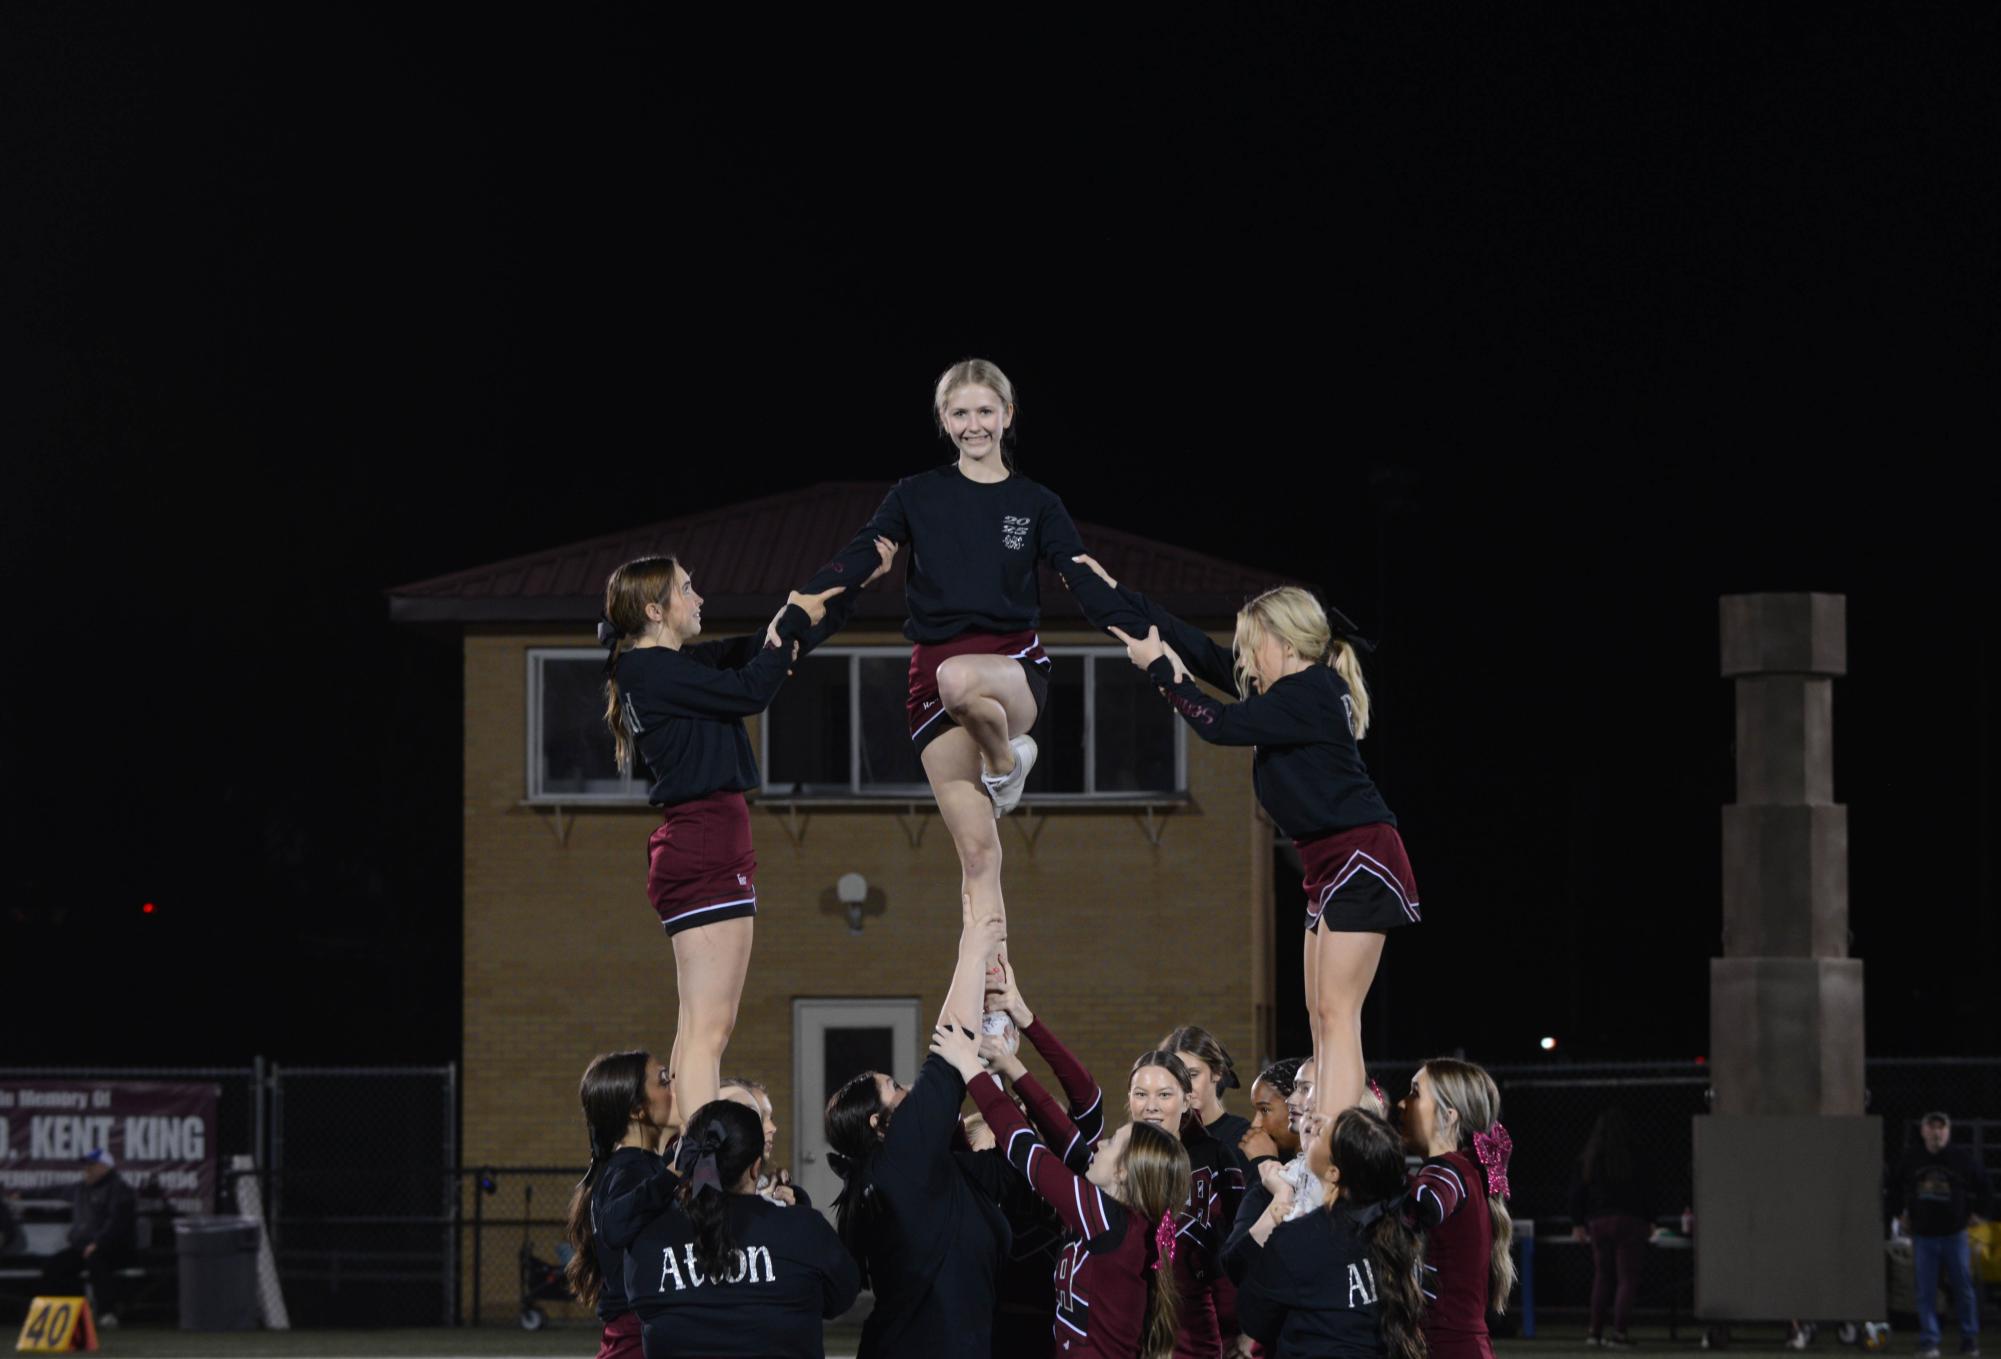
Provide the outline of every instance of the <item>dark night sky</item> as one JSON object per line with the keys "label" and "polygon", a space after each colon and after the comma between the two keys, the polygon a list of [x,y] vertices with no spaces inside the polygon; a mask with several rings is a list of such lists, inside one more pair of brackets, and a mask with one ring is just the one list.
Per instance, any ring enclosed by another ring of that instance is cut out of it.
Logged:
{"label": "dark night sky", "polygon": [[219,19],[51,5],[9,8],[0,30],[6,555],[4,980],[6,1061],[444,1060],[458,1049],[458,676],[454,641],[387,625],[385,587],[818,479],[897,477],[932,461],[927,382],[963,353],[996,358],[1021,387],[1024,461],[1077,515],[1315,581],[1383,638],[1369,756],[1412,845],[1431,924],[1390,952],[1382,1039],[1401,1054],[1460,1044],[1500,1061],[1552,1030],[1574,1055],[1692,1055],[1706,1046],[1706,967],[1720,926],[1717,806],[1731,797],[1730,694],[1715,672],[1718,592],[1810,588],[1849,594],[1851,676],[1837,687],[1838,794],[1852,809],[1853,933],[1869,968],[1872,1051],[1958,1053],[1993,1047],[1991,822],[1992,398],[1997,350],[1996,13],[1962,7],[1674,16],[1666,7],[1374,14],[1148,18],[1149,27],[876,28],[607,12],[528,30],[339,5]]}

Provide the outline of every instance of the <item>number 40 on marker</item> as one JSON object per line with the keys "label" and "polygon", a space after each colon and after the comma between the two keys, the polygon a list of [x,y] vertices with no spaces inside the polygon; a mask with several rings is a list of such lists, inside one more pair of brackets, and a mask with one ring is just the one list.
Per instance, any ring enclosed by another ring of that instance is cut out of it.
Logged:
{"label": "number 40 on marker", "polygon": [[96,1331],[87,1301],[80,1297],[37,1297],[32,1302],[17,1344],[17,1352],[50,1352],[98,1349]]}

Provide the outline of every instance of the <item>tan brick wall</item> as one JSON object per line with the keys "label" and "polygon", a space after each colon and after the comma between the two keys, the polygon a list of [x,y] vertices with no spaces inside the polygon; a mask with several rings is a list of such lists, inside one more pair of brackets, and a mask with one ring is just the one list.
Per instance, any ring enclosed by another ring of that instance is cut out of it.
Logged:
{"label": "tan brick wall", "polygon": [[[576,1082],[593,1054],[634,1045],[667,1052],[676,1008],[672,952],[643,893],[645,842],[658,817],[650,808],[554,810],[524,805],[526,649],[577,644],[575,634],[472,634],[465,639],[463,1162],[573,1165],[584,1158]],[[1268,946],[1270,829],[1255,812],[1248,753],[1188,740],[1189,807],[1168,812],[1155,848],[1135,811],[1060,811],[1047,816],[1031,848],[1034,817],[1016,813],[1001,828],[1011,949],[1026,997],[1115,1093],[1129,1060],[1177,1022],[1203,1022],[1249,1066],[1269,1017]],[[791,1000],[799,996],[920,996],[925,1015],[935,1013],[951,970],[959,922],[957,860],[948,834],[932,812],[917,848],[891,810],[827,810],[806,815],[796,844],[778,810],[753,807],[760,909],[749,980],[725,1067],[766,1081],[783,1125],[792,1107]],[[843,916],[821,909],[837,876],[856,870],[887,895],[887,911],[851,936]],[[512,1245],[486,1267],[488,1302],[511,1293]],[[845,633],[842,644],[898,643],[893,633]],[[782,1127],[777,1157],[789,1163],[792,1141]],[[1049,643],[1100,639],[1049,634]]]}

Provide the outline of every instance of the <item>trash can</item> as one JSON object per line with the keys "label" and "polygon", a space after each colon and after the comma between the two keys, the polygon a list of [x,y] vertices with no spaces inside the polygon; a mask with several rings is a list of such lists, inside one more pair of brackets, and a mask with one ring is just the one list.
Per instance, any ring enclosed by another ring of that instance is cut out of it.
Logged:
{"label": "trash can", "polygon": [[260,1322],[257,1281],[257,1264],[262,1224],[256,1218],[227,1216],[182,1218],[175,1221],[181,1329],[200,1331],[238,1331],[258,1329]]}

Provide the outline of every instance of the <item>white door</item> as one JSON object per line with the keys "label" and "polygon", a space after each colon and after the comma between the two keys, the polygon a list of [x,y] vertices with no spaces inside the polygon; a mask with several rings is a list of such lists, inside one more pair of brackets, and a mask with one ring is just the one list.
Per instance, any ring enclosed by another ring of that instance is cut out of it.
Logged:
{"label": "white door", "polygon": [[914,1081],[919,1063],[919,1000],[909,999],[795,999],[793,1003],[794,1105],[791,1144],[796,1159],[791,1173],[831,1221],[833,1204],[842,1183],[826,1159],[824,1114],[827,1101],[852,1075],[870,1070],[887,1072],[906,1086]]}

